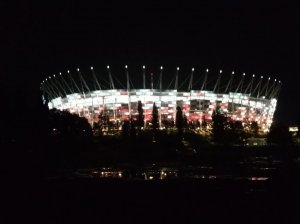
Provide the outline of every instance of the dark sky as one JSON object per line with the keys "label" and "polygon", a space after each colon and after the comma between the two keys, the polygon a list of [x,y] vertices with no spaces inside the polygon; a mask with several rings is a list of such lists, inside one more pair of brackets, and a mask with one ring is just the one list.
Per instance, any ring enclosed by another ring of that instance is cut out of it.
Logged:
{"label": "dark sky", "polygon": [[199,70],[203,70],[207,67],[216,70],[222,69],[229,74],[233,69],[239,73],[264,75],[280,79],[283,84],[276,114],[276,118],[286,123],[293,122],[300,119],[299,69],[300,53],[300,5],[296,3],[263,5],[259,4],[242,4],[238,1],[225,1],[221,3],[192,5],[187,3],[175,4],[149,3],[142,1],[137,5],[113,2],[96,5],[90,5],[84,1],[80,3],[73,1],[56,4],[51,1],[47,3],[43,2],[38,5],[25,1],[12,7],[6,16],[4,30],[4,41],[8,62],[1,78],[5,77],[1,85],[5,89],[7,110],[14,117],[20,109],[34,110],[40,81],[47,75],[79,67],[85,69],[93,66],[103,70],[108,63],[116,68],[127,64],[131,67],[137,67],[143,64],[154,69],[162,65],[170,69],[179,66],[186,68],[194,67]]}

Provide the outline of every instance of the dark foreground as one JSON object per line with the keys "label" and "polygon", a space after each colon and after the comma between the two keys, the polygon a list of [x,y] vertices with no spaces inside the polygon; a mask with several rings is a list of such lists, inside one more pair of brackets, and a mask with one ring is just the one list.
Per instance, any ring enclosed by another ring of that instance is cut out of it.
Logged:
{"label": "dark foreground", "polygon": [[64,181],[45,181],[37,183],[27,183],[22,180],[15,182],[12,188],[2,188],[2,202],[6,206],[1,209],[5,214],[6,221],[1,223],[7,223],[7,219],[13,222],[18,221],[34,223],[88,223],[93,220],[100,223],[107,222],[153,223],[158,222],[193,223],[197,222],[204,223],[214,223],[218,221],[234,223],[299,223],[300,217],[299,210],[300,206],[299,187],[288,181],[281,181],[267,182],[264,191],[249,189],[248,183],[244,182],[220,181],[216,180],[204,182],[190,181],[143,182],[74,180]]}
{"label": "dark foreground", "polygon": [[[170,161],[158,162],[155,166],[143,165],[138,168],[145,173],[168,168],[172,171],[177,170],[178,177],[164,179],[157,176],[151,180],[132,174],[139,173],[137,167],[115,162],[113,170],[121,169],[132,173],[121,178],[102,178],[100,174],[103,167],[73,170],[64,175],[32,175],[35,169],[29,169],[25,167],[14,168],[10,175],[4,175],[1,190],[2,215],[3,223],[15,223],[16,221],[30,223],[89,223],[93,221],[100,223],[238,223],[300,223],[300,179],[299,152],[294,149],[289,152],[254,151],[250,152],[233,151],[223,152],[220,156],[214,152],[207,153],[203,152],[198,155],[193,155],[173,157],[174,163]],[[99,171],[95,176],[84,175],[84,174]]]}

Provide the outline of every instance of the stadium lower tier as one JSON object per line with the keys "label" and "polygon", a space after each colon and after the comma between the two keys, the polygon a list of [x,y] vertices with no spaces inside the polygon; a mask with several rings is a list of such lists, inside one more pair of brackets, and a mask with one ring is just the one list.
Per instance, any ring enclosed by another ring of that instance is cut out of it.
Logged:
{"label": "stadium lower tier", "polygon": [[275,98],[271,99],[267,99],[263,96],[257,98],[249,96],[249,94],[235,93],[220,94],[209,91],[201,91],[193,90],[189,92],[180,92],[176,90],[166,90],[162,91],[149,89],[127,90],[115,90],[100,90],[87,93],[77,93],[53,99],[48,104],[49,109],[55,108],[59,110],[67,110],[72,113],[75,113],[82,117],[86,117],[90,124],[98,122],[100,113],[108,116],[110,120],[119,122],[131,118],[136,119],[138,112],[138,101],[141,101],[144,112],[145,121],[151,121],[153,105],[155,103],[158,109],[160,122],[162,125],[164,120],[174,121],[176,114],[176,107],[180,106],[188,121],[211,122],[213,111],[217,108],[233,120],[245,123],[256,121],[262,131],[268,131],[272,123],[273,117],[277,102]]}

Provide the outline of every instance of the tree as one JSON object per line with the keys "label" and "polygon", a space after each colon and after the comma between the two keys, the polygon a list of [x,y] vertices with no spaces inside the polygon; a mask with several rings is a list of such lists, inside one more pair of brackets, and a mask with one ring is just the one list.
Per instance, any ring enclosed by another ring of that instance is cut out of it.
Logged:
{"label": "tree", "polygon": [[291,132],[289,132],[288,128],[289,127],[285,125],[280,123],[274,123],[271,127],[269,132],[267,136],[267,143],[272,144],[285,145],[293,143],[293,140]]}
{"label": "tree", "polygon": [[62,166],[69,166],[74,167],[79,159],[79,152],[84,149],[89,148],[89,146],[92,142],[92,129],[86,118],[80,117],[76,114],[72,114],[67,111],[61,111],[54,109],[49,111],[49,124],[50,142],[51,146],[49,149],[49,156],[53,163],[60,162]]}
{"label": "tree", "polygon": [[258,136],[259,128],[258,123],[256,121],[252,121],[254,122],[251,122],[250,127],[250,132],[253,137],[257,137]]}
{"label": "tree", "polygon": [[138,101],[138,107],[137,109],[138,111],[137,124],[139,131],[144,127],[144,110],[143,110],[141,101]]}
{"label": "tree", "polygon": [[127,120],[126,119],[123,123],[122,128],[122,135],[125,139],[126,138],[129,136],[130,126],[130,122]]}
{"label": "tree", "polygon": [[228,122],[228,126],[229,127],[225,128],[225,132],[227,132],[225,136],[226,138],[226,142],[231,143],[240,144],[244,144],[247,137],[247,135],[244,129],[243,125],[241,121],[230,121]]}
{"label": "tree", "polygon": [[178,136],[181,140],[183,135],[183,130],[184,122],[183,115],[181,107],[177,106],[176,109],[177,110],[176,115],[176,119],[175,124],[177,129],[178,135]]}
{"label": "tree", "polygon": [[212,118],[212,132],[214,141],[218,143],[224,143],[226,138],[226,132],[225,128],[227,120],[227,119],[226,115],[221,113],[219,109],[217,107],[217,109],[213,111]]}
{"label": "tree", "polygon": [[136,135],[136,126],[135,122],[131,117],[130,122],[130,135],[133,139]]}
{"label": "tree", "polygon": [[156,105],[154,102],[153,107],[152,114],[152,118],[151,122],[152,124],[152,128],[155,136],[157,133],[157,129],[159,128],[158,117],[158,110]]}
{"label": "tree", "polygon": [[185,130],[188,126],[188,120],[186,114],[183,114],[183,127]]}

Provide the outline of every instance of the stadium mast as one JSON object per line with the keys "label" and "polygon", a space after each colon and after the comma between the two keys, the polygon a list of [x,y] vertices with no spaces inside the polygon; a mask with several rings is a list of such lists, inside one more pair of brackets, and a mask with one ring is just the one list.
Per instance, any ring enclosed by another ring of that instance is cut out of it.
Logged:
{"label": "stadium mast", "polygon": [[163,66],[161,66],[160,69],[159,83],[160,93],[160,98],[159,96],[160,103],[159,118],[159,127],[161,127],[162,111],[161,97],[162,93],[162,74]]}
{"label": "stadium mast", "polygon": [[93,79],[94,79],[95,89],[96,90],[97,89],[96,86],[97,84],[98,89],[101,90],[101,87],[96,76],[96,74],[93,67],[91,67]]}
{"label": "stadium mast", "polygon": [[111,89],[115,89],[115,87],[111,73],[110,68],[110,67],[108,64],[107,67],[109,76],[110,86]]}
{"label": "stadium mast", "polygon": [[[215,92],[218,87],[220,83],[221,76],[222,72],[222,70],[220,70],[217,80],[214,87],[213,92]],[[219,92],[219,91],[218,90],[218,92]]]}
{"label": "stadium mast", "polygon": [[79,94],[81,92],[79,88],[74,79],[73,79],[71,74],[69,70],[67,72],[69,75],[71,83],[73,83],[76,88],[76,89],[78,92]]}
{"label": "stadium mast", "polygon": [[63,92],[65,96],[67,96],[67,92],[65,90],[62,86],[60,82],[59,81],[57,75],[56,77],[54,73],[53,78],[54,76],[54,81],[56,84],[57,85],[60,87]]}
{"label": "stadium mast", "polygon": [[228,90],[230,93],[232,86],[234,74],[234,71],[232,71],[231,75],[230,80],[229,80],[225,90],[225,92],[226,94]]}
{"label": "stadium mast", "polygon": [[[59,74],[62,80],[62,83],[67,87],[71,94],[73,94],[73,92],[69,85],[68,84],[63,77],[61,72],[59,72]],[[62,84],[62,86],[63,86],[63,85]]]}
{"label": "stadium mast", "polygon": [[190,79],[188,89],[188,91],[191,91],[193,87],[193,78],[194,68],[192,68]]}
{"label": "stadium mast", "polygon": [[128,102],[129,118],[130,120],[131,118],[131,102],[130,97],[131,99],[130,94],[130,82],[128,70],[128,66],[126,64],[125,66],[126,75],[127,83],[127,88]]}
{"label": "stadium mast", "polygon": [[90,91],[90,90],[81,73],[78,67],[77,70],[80,80],[82,91],[85,97],[85,92],[83,86],[84,84],[84,86],[89,93]]}
{"label": "stadium mast", "polygon": [[205,89],[206,89],[207,78],[209,70],[210,69],[206,69],[206,72],[204,78],[203,83],[201,87],[201,91]]}
{"label": "stadium mast", "polygon": [[244,72],[242,75],[242,77],[235,91],[236,94],[237,92],[238,94],[239,88],[242,93],[242,90],[244,80],[245,74]]}
{"label": "stadium mast", "polygon": [[143,67],[143,89],[146,89],[146,84],[145,71],[145,65],[143,65],[142,69]]}
{"label": "stadium mast", "polygon": [[249,93],[250,97],[251,95],[251,93],[254,79],[255,75],[253,73],[251,80],[246,88],[244,92],[244,94],[247,94],[248,90],[250,90]]}
{"label": "stadium mast", "polygon": [[174,89],[177,90],[178,88],[178,81],[179,71],[179,67],[177,67],[176,75],[175,78],[175,82]]}

